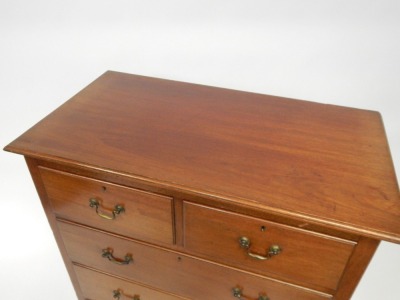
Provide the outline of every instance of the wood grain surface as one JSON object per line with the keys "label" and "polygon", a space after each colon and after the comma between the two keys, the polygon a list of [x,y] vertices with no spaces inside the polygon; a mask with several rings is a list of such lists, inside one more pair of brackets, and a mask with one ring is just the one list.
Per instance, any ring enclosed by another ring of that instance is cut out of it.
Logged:
{"label": "wood grain surface", "polygon": [[[40,172],[46,191],[47,196],[52,206],[54,212],[56,216],[64,218],[106,230],[119,234],[146,241],[172,245],[174,240],[173,225],[172,198],[142,191],[101,181],[91,179],[41,167],[39,167]],[[107,219],[113,217],[112,212],[115,208],[115,205],[121,205],[125,210],[119,214],[115,214],[115,219]],[[89,203],[89,199],[96,199],[100,204],[97,213],[95,207],[90,207]],[[107,217],[105,218],[98,215],[98,213]]]}
{"label": "wood grain surface", "polygon": [[[324,235],[314,233],[267,221],[205,207],[194,204],[184,203],[184,225],[185,229],[184,242],[185,250],[205,258],[246,270],[290,282],[300,284],[307,287],[331,292],[335,290],[356,243]],[[246,251],[266,257],[270,245],[277,245],[282,249],[281,253],[266,260],[260,260],[249,256]],[[247,237],[251,244],[248,250],[242,248],[238,240],[242,237]]]}
{"label": "wood grain surface", "polygon": [[[134,281],[140,284],[155,287],[160,290],[194,300],[207,299],[233,300],[232,289],[240,286],[248,299],[257,299],[259,293],[266,293],[272,300],[285,300],[289,299],[306,300],[321,300],[332,299],[332,295],[279,281],[275,279],[260,276],[200,259],[177,252],[149,245],[114,235],[110,235],[98,230],[64,221],[60,221],[58,225],[61,234],[71,260],[79,264],[83,264],[88,267]],[[123,256],[127,253],[132,254],[133,262],[128,265],[116,265],[101,256],[103,247],[113,248],[115,257]]]}
{"label": "wood grain surface", "polygon": [[231,201],[277,214],[300,218],[339,229],[379,239],[400,242],[400,210],[399,191],[381,117],[377,112],[342,107],[157,79],[106,71],[102,76],[8,146],[6,150],[52,161],[61,161],[137,177],[204,195],[213,195],[224,201]]}

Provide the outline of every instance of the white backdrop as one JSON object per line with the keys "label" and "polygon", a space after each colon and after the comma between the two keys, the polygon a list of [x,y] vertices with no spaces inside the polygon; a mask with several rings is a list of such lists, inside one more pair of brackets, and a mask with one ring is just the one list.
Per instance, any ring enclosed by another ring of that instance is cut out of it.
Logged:
{"label": "white backdrop", "polygon": [[[4,146],[65,101],[106,70],[113,70],[282,96],[381,111],[383,116],[396,170],[400,174],[400,123],[399,119],[400,75],[400,1],[344,0],[218,1],[176,1],[101,1],[0,0],[0,98],[1,108],[0,146]],[[0,299],[45,299],[70,300],[76,298],[22,157],[0,151],[0,232],[1,249],[0,262]],[[353,297],[358,300],[381,299],[400,299],[400,245],[382,243]]]}

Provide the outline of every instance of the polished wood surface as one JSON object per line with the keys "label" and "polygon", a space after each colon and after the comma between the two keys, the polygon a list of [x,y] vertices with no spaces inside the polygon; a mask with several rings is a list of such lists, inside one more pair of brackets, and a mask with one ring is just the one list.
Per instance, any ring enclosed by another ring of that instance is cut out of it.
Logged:
{"label": "polished wood surface", "polygon": [[[58,225],[69,255],[72,260],[76,262],[104,272],[115,274],[123,278],[129,279],[144,285],[154,286],[165,291],[195,300],[212,299],[230,300],[235,299],[232,294],[232,288],[237,287],[243,288],[243,292],[251,298],[257,299],[259,293],[265,292],[272,300],[286,300],[290,299],[307,300],[314,300],[331,299],[332,296],[319,292],[310,290],[252,274],[202,260],[177,252],[136,242],[132,240],[109,234],[83,226],[79,226],[69,222],[60,221]],[[134,260],[132,264],[126,265],[116,265],[101,256],[103,247],[113,248],[116,256],[123,256],[127,253],[131,253]]]}
{"label": "polished wood surface", "polygon": [[113,296],[115,290],[120,291],[121,295],[120,300],[133,300],[135,296],[142,300],[181,300],[185,298],[167,294],[145,286],[110,276],[79,266],[75,265],[74,270],[79,280],[85,299],[106,300],[115,299]]}
{"label": "polished wood surface", "polygon": [[[111,298],[110,289],[121,288],[130,297],[137,289],[145,298],[158,299],[257,299],[261,292],[272,299],[324,299],[349,300],[381,240],[400,242],[400,207],[399,192],[381,118],[377,112],[327,105],[112,72],[107,72],[62,106],[7,146],[5,150],[23,154],[25,158],[79,300]],[[281,252],[263,261],[248,255],[265,255],[271,245],[278,245]],[[250,250],[245,250],[239,243],[241,236],[250,239]],[[113,218],[114,205],[120,205],[126,210]],[[99,211],[89,205],[91,198],[100,204]],[[128,264],[121,264],[127,255],[133,256]],[[112,252],[113,257],[104,257],[104,249]],[[236,294],[239,288],[243,295]]]}
{"label": "polished wood surface", "polygon": [[[289,282],[300,283],[305,286],[322,289],[327,288],[331,290],[335,290],[356,243],[310,232],[258,219],[214,209],[190,203],[185,203],[184,208],[184,246],[186,250],[201,256],[213,260],[257,273],[272,276]],[[240,246],[239,241],[240,237],[247,237],[251,242],[249,252],[265,256],[271,245],[278,245],[282,249],[281,253],[266,260],[259,260],[248,256],[247,251]]]}
{"label": "polished wood surface", "polygon": [[34,183],[48,221],[51,227],[56,241],[64,262],[77,296],[79,300],[84,299],[80,286],[78,279],[73,269],[73,265],[67,253],[63,243],[62,238],[58,229],[57,228],[57,221],[50,202],[47,196],[46,192],[41,175],[39,169],[39,162],[34,159],[29,157],[25,157],[26,162],[33,181]]}
{"label": "polished wood surface", "polygon": [[380,242],[379,240],[370,239],[370,238],[361,237],[356,248],[348,262],[346,267],[346,271],[343,275],[339,284],[335,295],[335,299],[344,299],[342,300],[350,299],[356,287],[368,266]]}
{"label": "polished wood surface", "polygon": [[[91,179],[41,167],[39,169],[49,199],[56,215],[72,220],[114,232],[115,233],[141,239],[146,241],[173,244],[172,198],[142,191],[101,181]],[[89,198],[97,199],[100,204],[99,213],[103,214],[108,217],[112,216],[112,211],[116,205],[122,205],[126,211],[115,215],[115,219],[110,220],[100,217],[96,212],[95,208],[89,206]]]}
{"label": "polished wood surface", "polygon": [[112,72],[108,72],[9,145],[6,150],[41,159],[70,163],[110,172],[121,173],[173,188],[182,188],[200,195],[213,195],[223,201],[236,203],[275,214],[298,218],[333,228],[388,241],[400,242],[400,207],[399,192],[381,118],[376,112],[281,98]]}

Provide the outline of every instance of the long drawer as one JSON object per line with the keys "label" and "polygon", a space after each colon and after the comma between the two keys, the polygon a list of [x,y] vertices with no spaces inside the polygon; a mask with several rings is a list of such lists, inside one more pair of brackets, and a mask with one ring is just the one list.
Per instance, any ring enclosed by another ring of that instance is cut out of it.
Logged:
{"label": "long drawer", "polygon": [[184,244],[186,249],[194,254],[226,264],[257,273],[323,290],[335,290],[356,242],[349,241],[286,226],[264,220],[185,202],[184,207]]}
{"label": "long drawer", "polygon": [[56,215],[64,218],[123,235],[147,241],[169,244],[173,244],[173,221],[172,198],[110,183],[50,169],[39,166],[41,176],[49,199]]}
{"label": "long drawer", "polygon": [[74,265],[74,270],[78,278],[81,289],[85,299],[96,300],[107,300],[114,299],[123,300],[127,299],[136,300],[181,300],[186,299],[180,297],[164,293],[142,285],[118,278],[100,273],[80,266]]}
{"label": "long drawer", "polygon": [[256,299],[260,294],[268,296],[272,300],[281,300],[293,299],[303,300],[331,299],[330,295],[325,294],[275,280],[265,277],[251,274],[239,270],[192,257],[181,253],[149,245],[119,236],[113,235],[88,227],[60,220],[58,226],[67,251],[72,261],[80,264],[146,285],[158,288],[163,291],[191,299],[234,299],[239,297],[252,299]]}

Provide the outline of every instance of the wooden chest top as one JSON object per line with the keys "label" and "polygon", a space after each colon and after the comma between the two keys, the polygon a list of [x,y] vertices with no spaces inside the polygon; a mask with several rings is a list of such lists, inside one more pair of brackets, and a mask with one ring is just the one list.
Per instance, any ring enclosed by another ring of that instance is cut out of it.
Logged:
{"label": "wooden chest top", "polygon": [[356,109],[198,85],[113,72],[107,72],[9,145],[6,150],[32,157],[78,165],[133,177],[193,193],[266,211],[271,213],[292,217],[342,230],[389,241],[400,242],[400,206],[399,191],[381,117],[377,112]]}

